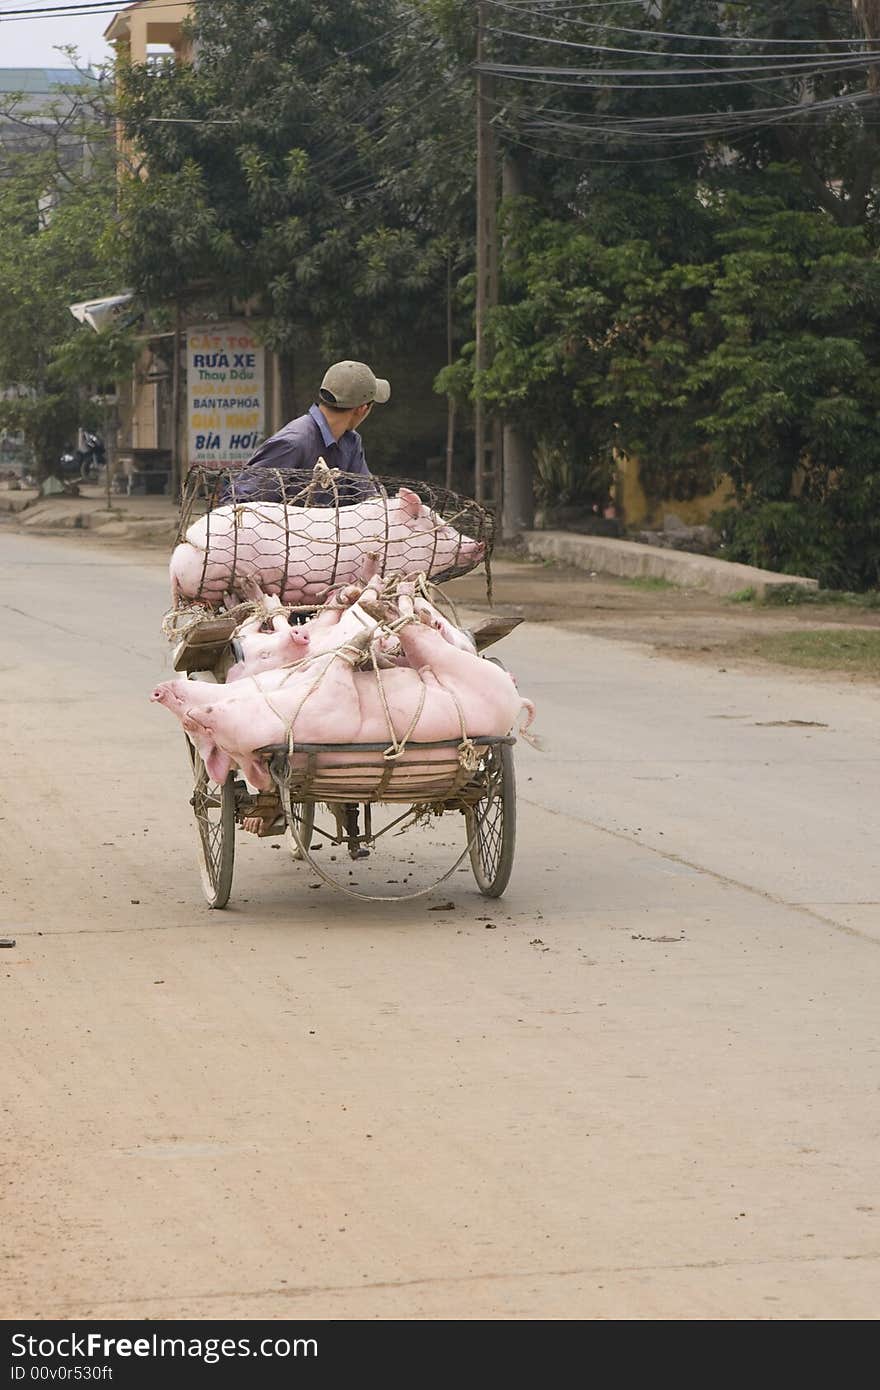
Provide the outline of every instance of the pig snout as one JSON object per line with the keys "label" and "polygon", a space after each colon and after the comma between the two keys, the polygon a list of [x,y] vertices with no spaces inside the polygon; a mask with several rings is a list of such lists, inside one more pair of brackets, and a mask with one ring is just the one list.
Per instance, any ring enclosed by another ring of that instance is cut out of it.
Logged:
{"label": "pig snout", "polygon": [[190,683],[177,679],[160,683],[152,692],[150,696],[151,702],[160,703],[178,715],[187,708],[191,701],[188,697]]}
{"label": "pig snout", "polygon": [[468,536],[459,534],[458,537],[460,555],[467,560],[476,562],[484,557],[486,547],[484,542],[475,540]]}

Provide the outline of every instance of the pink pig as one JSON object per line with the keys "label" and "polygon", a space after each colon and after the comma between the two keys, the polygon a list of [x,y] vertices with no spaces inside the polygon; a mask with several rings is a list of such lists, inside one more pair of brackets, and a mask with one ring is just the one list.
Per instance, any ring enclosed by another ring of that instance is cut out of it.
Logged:
{"label": "pink pig", "polygon": [[256,581],[264,591],[290,603],[321,603],[332,586],[349,583],[358,577],[367,555],[378,554],[379,573],[440,574],[459,565],[473,567],[483,557],[485,546],[444,523],[413,491],[402,486],[396,496],[387,500],[378,497],[340,508],[305,508],[258,502],[219,507],[194,523],[173,552],[170,567],[172,594],[175,604],[195,599],[217,604],[228,592],[244,592],[249,581]]}
{"label": "pink pig", "polygon": [[[233,682],[244,677],[277,668],[285,667],[302,660],[310,654],[310,634],[305,626],[289,624],[284,612],[267,619],[263,612],[241,625],[233,640],[233,648],[238,658],[226,675],[226,682]],[[271,631],[264,631],[267,621],[271,623]],[[271,600],[267,600],[267,605],[271,616]]]}
{"label": "pink pig", "polygon": [[[291,730],[296,741],[326,743],[386,743],[390,740],[386,704],[397,738],[409,730],[413,742],[459,739],[464,734],[503,737],[513,728],[524,708],[531,723],[535,708],[519,695],[510,675],[499,667],[450,644],[437,630],[419,622],[402,627],[399,636],[410,667],[394,667],[382,674],[382,696],[374,672],[355,670],[350,662],[329,653],[303,669],[289,672],[282,685],[265,690],[266,676],[230,688],[194,681],[167,681],[155,689],[151,699],[164,704],[179,718],[193,739],[209,753],[206,759],[212,776],[237,762],[252,784],[268,790],[271,780],[256,751],[264,746],[285,743]],[[372,638],[366,631],[354,643],[365,647]],[[365,754],[367,760],[381,761],[381,753]]]}
{"label": "pink pig", "polygon": [[293,666],[310,656],[316,656],[339,647],[364,628],[373,630],[378,622],[359,607],[359,600],[377,601],[384,585],[380,578],[374,578],[378,569],[378,557],[369,553],[360,566],[359,578],[367,582],[366,589],[359,583],[342,586],[329,595],[323,610],[305,624],[290,624],[285,610],[278,597],[264,594],[255,580],[246,582],[241,586],[248,599],[260,605],[255,615],[238,626],[232,640],[237,659],[226,675],[226,683],[250,675]]}

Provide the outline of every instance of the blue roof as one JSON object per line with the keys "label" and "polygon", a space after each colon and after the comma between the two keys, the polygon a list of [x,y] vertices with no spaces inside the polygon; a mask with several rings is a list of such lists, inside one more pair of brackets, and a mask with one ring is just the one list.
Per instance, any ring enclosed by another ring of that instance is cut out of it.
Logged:
{"label": "blue roof", "polygon": [[0,68],[0,92],[23,92],[31,94],[48,94],[60,88],[75,86],[88,86],[97,85],[97,78],[90,72],[82,72],[72,68]]}

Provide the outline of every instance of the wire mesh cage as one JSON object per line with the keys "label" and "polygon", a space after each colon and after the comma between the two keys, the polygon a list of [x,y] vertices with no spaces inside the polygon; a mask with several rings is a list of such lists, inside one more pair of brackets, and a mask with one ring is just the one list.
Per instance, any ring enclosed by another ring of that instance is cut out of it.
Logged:
{"label": "wire mesh cage", "polygon": [[320,605],[334,587],[356,581],[367,557],[378,574],[424,575],[436,583],[462,576],[484,563],[489,587],[489,564],[494,538],[493,516],[476,502],[422,480],[352,475],[329,469],[321,459],[313,470],[192,468],[184,484],[176,547],[171,563],[175,607],[197,603],[216,608],[228,596],[245,597],[254,584],[290,605]]}

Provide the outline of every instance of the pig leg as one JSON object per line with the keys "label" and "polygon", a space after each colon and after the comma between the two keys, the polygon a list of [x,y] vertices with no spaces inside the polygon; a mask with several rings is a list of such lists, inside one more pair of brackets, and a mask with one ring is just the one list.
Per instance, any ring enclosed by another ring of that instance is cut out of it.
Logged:
{"label": "pig leg", "polygon": [[[448,643],[435,629],[416,621],[405,625],[400,630],[401,643],[410,665],[419,671],[428,666],[444,689],[456,699],[471,733],[507,732],[513,726],[524,703],[508,673],[501,668]],[[399,600],[402,612],[412,602],[404,593]]]}
{"label": "pig leg", "polygon": [[228,754],[215,745],[212,745],[206,756],[202,754],[203,760],[209,776],[214,783],[221,787],[225,782],[232,767],[232,761]]}
{"label": "pig leg", "polygon": [[[243,578],[240,583],[240,589],[246,600],[259,606],[252,618],[246,620],[239,625],[235,635],[240,635],[245,632],[260,631],[268,622],[273,630],[278,631],[287,623],[286,615],[283,611],[280,599],[275,595],[266,595],[255,578]],[[230,603],[230,607],[236,606]]]}
{"label": "pig leg", "polygon": [[380,573],[380,555],[376,552],[367,552],[364,556],[358,571],[358,579],[363,582],[368,581]]}
{"label": "pig leg", "polygon": [[313,649],[316,653],[330,649],[333,644],[327,641],[327,635],[345,619],[352,608],[360,598],[363,591],[361,585],[347,585],[339,588],[332,592],[322,610],[308,620],[304,626],[313,640]]}
{"label": "pig leg", "polygon": [[[340,648],[366,632],[372,634],[381,618],[377,606],[382,609],[382,617],[386,613],[379,600],[383,584],[381,579],[374,577],[365,589],[354,587],[357,598],[344,610],[331,610],[333,618],[332,627],[320,621],[327,616],[324,612],[306,626],[311,631],[318,630],[318,640],[312,643],[311,652],[315,656]],[[340,596],[347,592],[342,590]]]}
{"label": "pig leg", "polygon": [[280,599],[276,596],[262,596],[262,603],[265,614],[265,619],[277,633],[289,625],[287,616]]}
{"label": "pig leg", "polygon": [[452,624],[427,600],[421,597],[417,597],[414,602],[415,612],[422,622],[435,628],[447,641],[465,651],[476,654],[476,645],[470,635]]}
{"label": "pig leg", "polygon": [[212,781],[220,786],[224,783],[232,767],[232,762],[228,755],[218,748],[212,737],[194,726],[193,730],[187,730],[188,736],[195,747]]}

